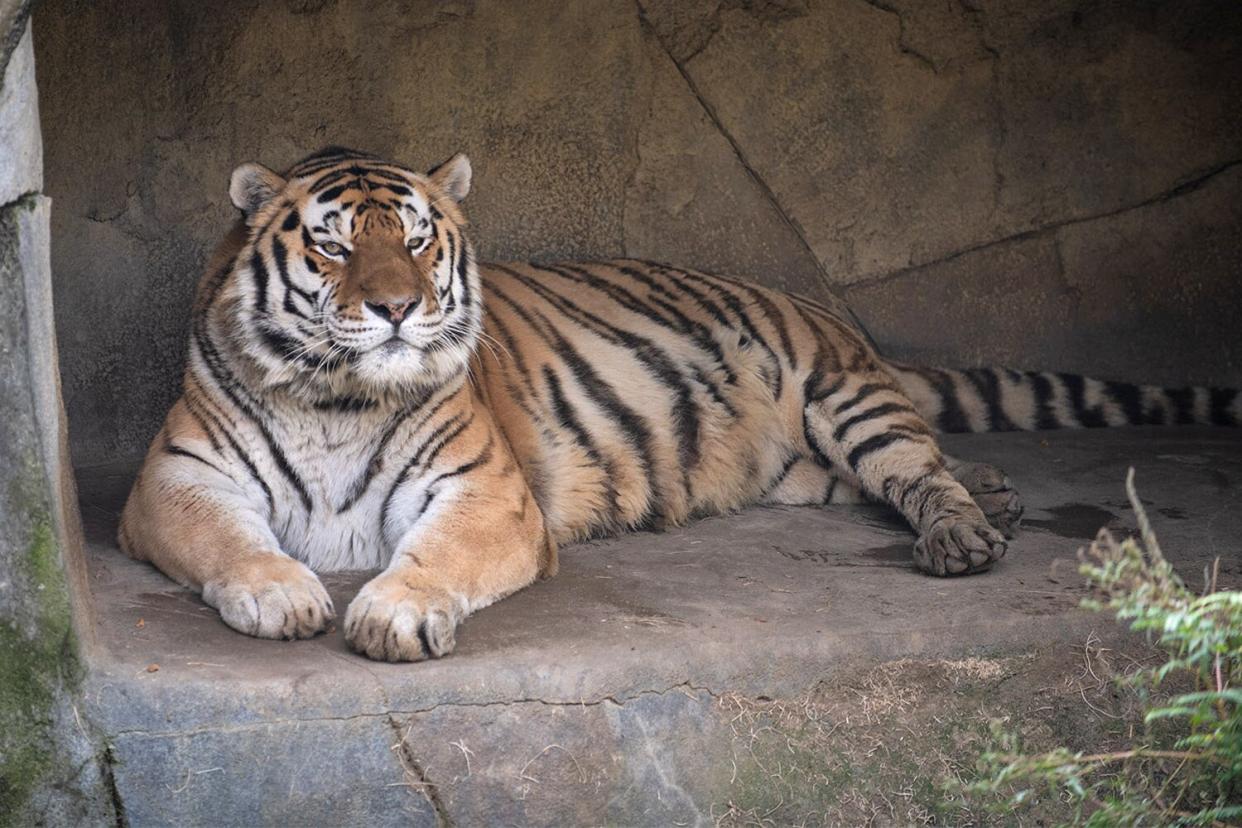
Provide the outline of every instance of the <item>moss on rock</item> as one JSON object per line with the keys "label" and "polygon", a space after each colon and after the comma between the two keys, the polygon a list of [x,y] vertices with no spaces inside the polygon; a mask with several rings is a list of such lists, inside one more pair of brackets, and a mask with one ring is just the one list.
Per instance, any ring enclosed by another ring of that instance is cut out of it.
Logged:
{"label": "moss on rock", "polygon": [[11,616],[0,621],[0,827],[24,821],[31,794],[57,770],[56,708],[61,698],[78,690],[82,673],[77,657],[68,589],[38,464],[32,455],[14,468],[24,468],[8,486],[9,524],[6,531],[9,589],[16,599],[7,607]]}

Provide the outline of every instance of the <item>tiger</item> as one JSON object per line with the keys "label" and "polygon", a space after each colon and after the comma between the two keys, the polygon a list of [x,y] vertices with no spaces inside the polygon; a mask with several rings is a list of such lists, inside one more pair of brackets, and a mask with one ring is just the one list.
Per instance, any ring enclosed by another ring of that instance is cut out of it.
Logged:
{"label": "tiger", "polygon": [[457,628],[468,615],[558,571],[558,549],[575,541],[634,530],[656,530],[755,504],[804,505],[879,502],[895,508],[914,529],[913,566],[935,577],[982,573],[1001,561],[1022,517],[1022,502],[1002,470],[950,457],[939,450],[935,433],[1173,423],[1237,425],[1242,413],[1235,390],[1162,388],[1011,369],[926,369],[882,358],[843,303],[780,292],[748,281],[637,259],[538,264],[477,262],[462,204],[471,187],[472,164],[460,153],[425,173],[362,151],[329,146],[279,174],[258,163],[244,163],[232,173],[228,195],[241,215],[210,260],[194,297],[182,391],[145,456],[118,524],[120,548],[194,591],[235,631],[266,639],[308,639],[333,625],[336,608],[316,573],[378,569],[347,606],[342,629],[349,648],[374,660],[419,661],[453,652]]}

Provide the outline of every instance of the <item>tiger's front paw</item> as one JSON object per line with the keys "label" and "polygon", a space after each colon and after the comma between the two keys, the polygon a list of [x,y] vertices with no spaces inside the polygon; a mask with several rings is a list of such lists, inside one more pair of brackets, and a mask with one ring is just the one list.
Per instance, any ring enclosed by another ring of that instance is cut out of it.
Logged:
{"label": "tiger's front paw", "polygon": [[236,565],[222,578],[204,584],[202,594],[204,601],[218,610],[224,622],[234,629],[254,637],[279,639],[309,638],[322,631],[335,616],[332,601],[319,580],[311,570],[296,560],[280,555],[271,554],[251,557]]}
{"label": "tiger's front paw", "polygon": [[915,546],[914,555],[916,566],[924,572],[938,576],[972,574],[988,570],[992,564],[1004,556],[1007,546],[1004,536],[985,522],[964,517],[953,516],[944,518],[918,539]]}
{"label": "tiger's front paw", "polygon": [[438,658],[451,652],[455,645],[455,630],[465,613],[447,592],[438,588],[412,585],[397,575],[380,575],[362,588],[347,610],[344,629],[347,642],[355,651],[377,660],[398,661],[418,661],[430,658]]}

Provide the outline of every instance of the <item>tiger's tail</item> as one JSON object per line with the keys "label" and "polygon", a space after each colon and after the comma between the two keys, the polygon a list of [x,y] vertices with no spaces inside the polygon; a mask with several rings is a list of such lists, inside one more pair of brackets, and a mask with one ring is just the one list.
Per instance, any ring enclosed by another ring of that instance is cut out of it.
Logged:
{"label": "tiger's tail", "polygon": [[1099,380],[1073,374],[1025,371],[993,367],[964,370],[915,367],[886,360],[886,364],[920,414],[942,433],[1109,427],[1132,425],[1187,425],[1242,426],[1242,395],[1235,389],[1201,387],[1169,388]]}

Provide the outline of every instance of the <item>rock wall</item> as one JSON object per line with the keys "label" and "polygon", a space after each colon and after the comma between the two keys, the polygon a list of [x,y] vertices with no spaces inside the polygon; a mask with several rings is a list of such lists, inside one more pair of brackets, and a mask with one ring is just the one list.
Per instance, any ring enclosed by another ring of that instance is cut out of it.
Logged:
{"label": "rock wall", "polygon": [[223,4],[45,0],[35,18],[49,190],[56,199],[53,260],[66,395],[76,460],[88,464],[141,452],[177,392],[190,296],[204,258],[232,219],[225,188],[233,165],[251,159],[278,167],[323,144],[342,142],[426,166],[462,149],[476,162],[476,188],[468,203],[478,245],[487,258],[637,255],[719,270],[807,293],[844,295],[888,354],[952,365],[1003,363],[1151,382],[1242,384],[1242,243],[1242,83],[1242,11],[1235,2],[1141,2],[969,0],[693,0],[357,3],[329,0],[232,0]]}
{"label": "rock wall", "polygon": [[50,203],[42,191],[41,145],[28,2],[0,1],[0,825],[111,824],[115,815],[108,792],[109,771],[102,746],[77,712],[82,700],[82,659],[92,643],[76,496],[68,466],[68,449],[56,370],[57,356],[52,314],[50,262]]}

